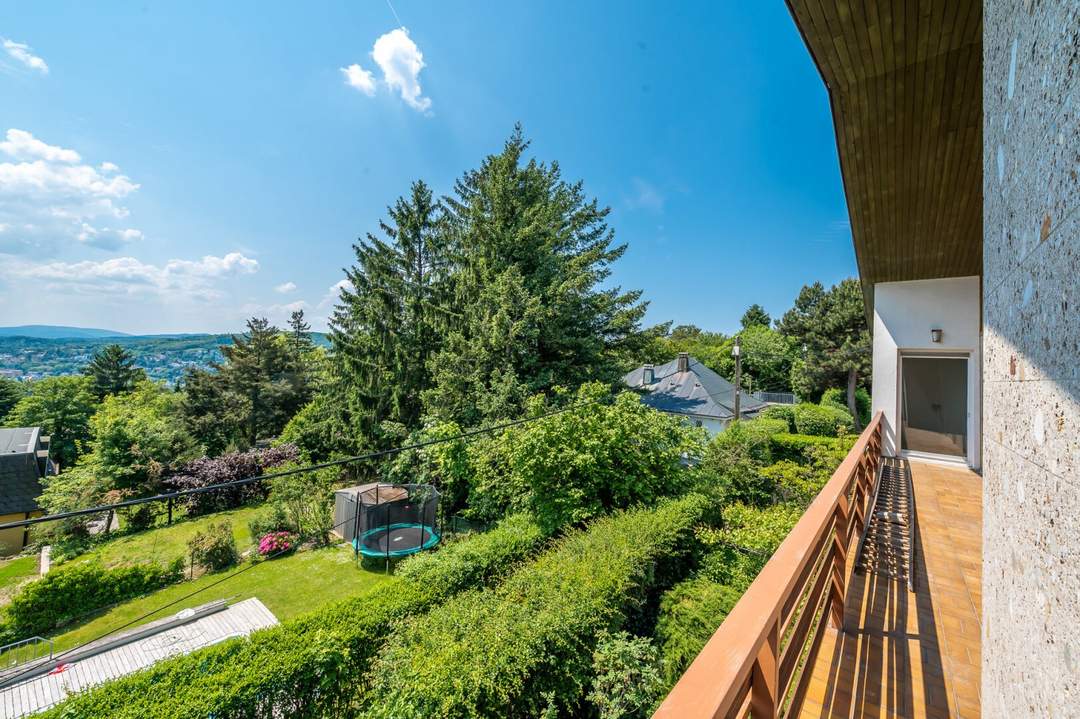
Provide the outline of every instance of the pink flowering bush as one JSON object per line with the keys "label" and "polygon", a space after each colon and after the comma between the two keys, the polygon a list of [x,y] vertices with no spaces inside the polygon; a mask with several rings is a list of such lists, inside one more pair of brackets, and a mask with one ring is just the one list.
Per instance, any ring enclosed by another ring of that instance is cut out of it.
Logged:
{"label": "pink flowering bush", "polygon": [[261,538],[258,545],[258,550],[260,555],[265,556],[281,552],[286,552],[294,548],[296,543],[296,538],[292,533],[285,531],[269,532]]}

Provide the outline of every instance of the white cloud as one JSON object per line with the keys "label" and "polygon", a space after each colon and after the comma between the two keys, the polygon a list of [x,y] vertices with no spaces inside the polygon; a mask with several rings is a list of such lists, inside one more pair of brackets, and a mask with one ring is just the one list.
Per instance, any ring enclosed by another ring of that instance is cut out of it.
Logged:
{"label": "white cloud", "polygon": [[407,30],[403,27],[391,31],[379,37],[374,44],[372,57],[383,73],[383,81],[393,90],[397,90],[404,101],[418,111],[427,112],[431,106],[431,99],[423,96],[418,76],[425,65],[421,51],[409,36]]}
{"label": "white cloud", "polygon": [[275,287],[275,292],[282,294],[287,294],[292,292],[297,289],[297,285],[290,280]]}
{"label": "white cloud", "polygon": [[317,305],[317,309],[322,310],[328,310],[333,308],[339,302],[341,291],[351,291],[355,288],[349,279],[343,279],[328,288],[327,292]]}
{"label": "white cloud", "polygon": [[130,213],[120,202],[138,190],[140,185],[121,173],[115,164],[106,162],[97,167],[83,163],[82,158],[75,150],[49,144],[36,138],[28,131],[11,128],[0,143],[0,157],[6,155],[14,160],[0,163],[0,222],[21,228],[17,233],[9,233],[0,244],[0,252],[52,254],[59,242],[73,240],[81,244],[114,249],[125,243],[140,239],[142,231],[116,226],[117,221],[126,219]]}
{"label": "white cloud", "polygon": [[[81,161],[81,157],[76,151],[50,145],[37,139],[29,132],[13,128],[7,131],[5,140],[0,143],[0,151],[17,159],[41,159],[51,162],[77,163]],[[113,169],[120,169],[113,165]]]}
{"label": "white cloud", "polygon": [[224,280],[258,271],[258,262],[235,251],[222,257],[206,256],[198,260],[171,259],[162,266],[143,262],[133,257],[117,257],[102,261],[60,262],[37,263],[14,261],[5,263],[0,273],[10,279],[31,281],[52,293],[90,295],[96,298],[107,296],[140,297],[155,296],[170,303],[187,300],[213,301],[222,298],[222,293],[215,285]]}
{"label": "white cloud", "polygon": [[642,178],[632,177],[633,191],[633,196],[629,199],[628,203],[631,209],[644,209],[658,213],[663,211],[665,202],[665,198],[661,192],[653,185]]}
{"label": "white cloud", "polygon": [[374,96],[376,88],[374,77],[371,72],[364,69],[358,64],[351,65],[340,69],[346,79],[346,84],[362,92],[370,97]]}
{"label": "white cloud", "polygon": [[49,70],[47,63],[40,57],[32,54],[30,45],[18,43],[8,39],[3,39],[2,44],[8,55],[20,62],[29,68],[40,72],[44,74],[48,74]]}

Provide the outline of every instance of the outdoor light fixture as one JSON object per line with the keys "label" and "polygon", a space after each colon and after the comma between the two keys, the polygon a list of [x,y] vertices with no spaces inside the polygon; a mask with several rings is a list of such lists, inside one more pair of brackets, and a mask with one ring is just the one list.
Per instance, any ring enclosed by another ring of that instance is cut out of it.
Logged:
{"label": "outdoor light fixture", "polygon": [[935,328],[931,330],[931,339],[933,343],[939,343],[942,341],[943,329]]}
{"label": "outdoor light fixture", "polygon": [[740,355],[740,351],[739,338],[736,336],[734,344],[732,350],[732,356],[738,357]]}

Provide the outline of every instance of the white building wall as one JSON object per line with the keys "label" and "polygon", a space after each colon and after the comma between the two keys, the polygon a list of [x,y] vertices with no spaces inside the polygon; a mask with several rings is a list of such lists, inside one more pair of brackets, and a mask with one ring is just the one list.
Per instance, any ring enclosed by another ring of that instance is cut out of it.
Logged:
{"label": "white building wall", "polygon": [[[898,454],[899,442],[898,436],[900,400],[899,365],[901,352],[940,353],[965,353],[969,354],[967,395],[968,405],[967,458],[969,464],[977,468],[981,463],[981,329],[980,278],[976,276],[875,284],[874,291],[873,365],[872,411],[885,413],[884,451],[888,454]],[[941,343],[931,342],[931,329],[941,329],[943,334]]]}

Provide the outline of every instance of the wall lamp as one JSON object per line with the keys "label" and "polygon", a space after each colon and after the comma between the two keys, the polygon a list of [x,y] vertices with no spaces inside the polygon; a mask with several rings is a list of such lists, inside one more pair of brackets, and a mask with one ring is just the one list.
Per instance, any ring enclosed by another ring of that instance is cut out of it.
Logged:
{"label": "wall lamp", "polygon": [[941,343],[943,335],[943,330],[939,328],[935,328],[930,330],[931,338],[932,343]]}

